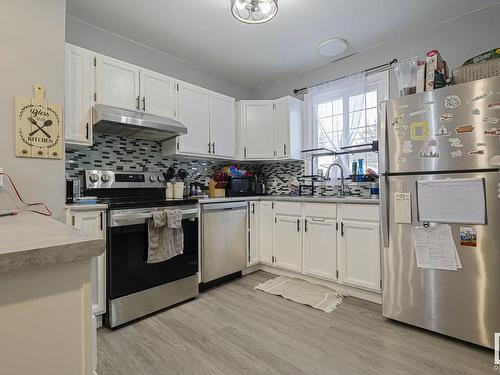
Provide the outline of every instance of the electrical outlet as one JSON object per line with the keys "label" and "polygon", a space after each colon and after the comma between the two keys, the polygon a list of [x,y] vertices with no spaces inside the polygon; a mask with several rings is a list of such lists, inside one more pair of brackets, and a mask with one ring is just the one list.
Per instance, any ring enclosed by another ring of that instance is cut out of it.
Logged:
{"label": "electrical outlet", "polygon": [[[4,186],[3,179],[4,176],[1,174],[0,175],[0,188]],[[3,172],[3,167],[0,167],[0,173],[4,173]]]}

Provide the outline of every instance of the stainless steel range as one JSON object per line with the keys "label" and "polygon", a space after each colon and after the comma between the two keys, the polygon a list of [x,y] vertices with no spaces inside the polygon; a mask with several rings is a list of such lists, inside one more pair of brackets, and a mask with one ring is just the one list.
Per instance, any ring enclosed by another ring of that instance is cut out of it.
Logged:
{"label": "stainless steel range", "polygon": [[[165,198],[164,178],[161,173],[89,170],[85,172],[85,195],[97,196],[99,202],[108,204],[107,255],[107,313],[105,317],[105,323],[108,327],[113,328],[194,297],[198,294],[199,235],[198,226],[199,208],[196,201],[187,199],[175,200]],[[184,249],[183,253],[163,262],[151,264],[147,263],[148,241],[148,220],[152,217],[152,213],[172,206],[182,210],[182,225],[184,233]]]}

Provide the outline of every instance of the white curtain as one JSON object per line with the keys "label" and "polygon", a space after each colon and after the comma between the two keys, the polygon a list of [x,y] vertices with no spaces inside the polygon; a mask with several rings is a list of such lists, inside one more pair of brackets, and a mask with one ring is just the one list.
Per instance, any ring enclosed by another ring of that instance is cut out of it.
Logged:
{"label": "white curtain", "polygon": [[[367,90],[367,81],[364,72],[308,88],[308,99],[312,125],[311,133],[312,137],[311,147],[324,147],[336,152],[341,151],[341,147],[352,145],[355,141],[359,125],[364,120],[365,94]],[[336,162],[342,165],[346,176],[350,174],[347,155],[342,156],[319,158],[317,168],[324,170],[331,162]],[[332,184],[340,177],[340,172],[336,168],[331,170]],[[317,171],[311,171],[314,175]]]}

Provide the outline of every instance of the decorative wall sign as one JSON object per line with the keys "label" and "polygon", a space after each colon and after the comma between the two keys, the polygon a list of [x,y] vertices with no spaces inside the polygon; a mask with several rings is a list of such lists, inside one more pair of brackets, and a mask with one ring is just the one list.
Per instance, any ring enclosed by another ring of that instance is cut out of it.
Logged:
{"label": "decorative wall sign", "polygon": [[416,141],[424,141],[428,139],[429,135],[429,123],[427,122],[415,122],[411,124],[410,132],[410,136],[411,140]]}
{"label": "decorative wall sign", "polygon": [[484,135],[491,136],[500,136],[500,128],[491,128],[493,129],[486,130],[484,131]]}
{"label": "decorative wall sign", "polygon": [[451,113],[445,113],[440,115],[440,121],[444,122],[448,122],[452,121],[453,117],[453,114]]}
{"label": "decorative wall sign", "polygon": [[474,129],[474,126],[472,125],[463,125],[456,127],[456,129],[455,130],[457,134],[471,133]]}
{"label": "decorative wall sign", "polygon": [[54,103],[49,103],[45,101],[45,88],[41,85],[34,85],[34,98],[24,97],[15,97],[15,134],[16,156],[58,159],[62,159],[62,146],[63,142],[62,133],[62,108],[60,104]]}
{"label": "decorative wall sign", "polygon": [[493,93],[495,92],[491,91],[490,92],[479,95],[473,98],[468,99],[466,102],[468,104],[469,104],[476,101],[481,100],[488,97],[495,94]]}
{"label": "decorative wall sign", "polygon": [[456,151],[452,151],[450,155],[451,155],[452,158],[457,158],[462,156],[462,151],[460,150],[454,150]]}
{"label": "decorative wall sign", "polygon": [[450,136],[450,134],[447,128],[445,127],[447,126],[442,125],[439,129],[437,134],[434,135],[437,136]]}
{"label": "decorative wall sign", "polygon": [[444,103],[445,107],[448,108],[453,109],[458,107],[461,103],[461,101],[459,97],[455,95],[451,95],[446,97],[445,96]]}
{"label": "decorative wall sign", "polygon": [[490,124],[497,124],[499,121],[499,119],[495,117],[491,117],[488,116],[484,117],[483,118],[483,122],[486,122]]}
{"label": "decorative wall sign", "polygon": [[476,115],[476,116],[481,114],[480,110],[478,109],[480,108],[475,108],[471,111],[472,115]]}

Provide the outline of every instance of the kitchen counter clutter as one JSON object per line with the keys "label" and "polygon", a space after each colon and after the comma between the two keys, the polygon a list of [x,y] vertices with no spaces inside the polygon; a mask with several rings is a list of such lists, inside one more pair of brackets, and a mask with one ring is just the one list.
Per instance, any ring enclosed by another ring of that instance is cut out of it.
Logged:
{"label": "kitchen counter clutter", "polygon": [[66,225],[52,218],[31,212],[26,212],[11,216],[0,218],[0,236],[2,240],[0,244],[0,272],[15,271],[32,267],[72,262],[87,259],[101,254],[105,248],[103,240],[90,236],[76,229]]}

